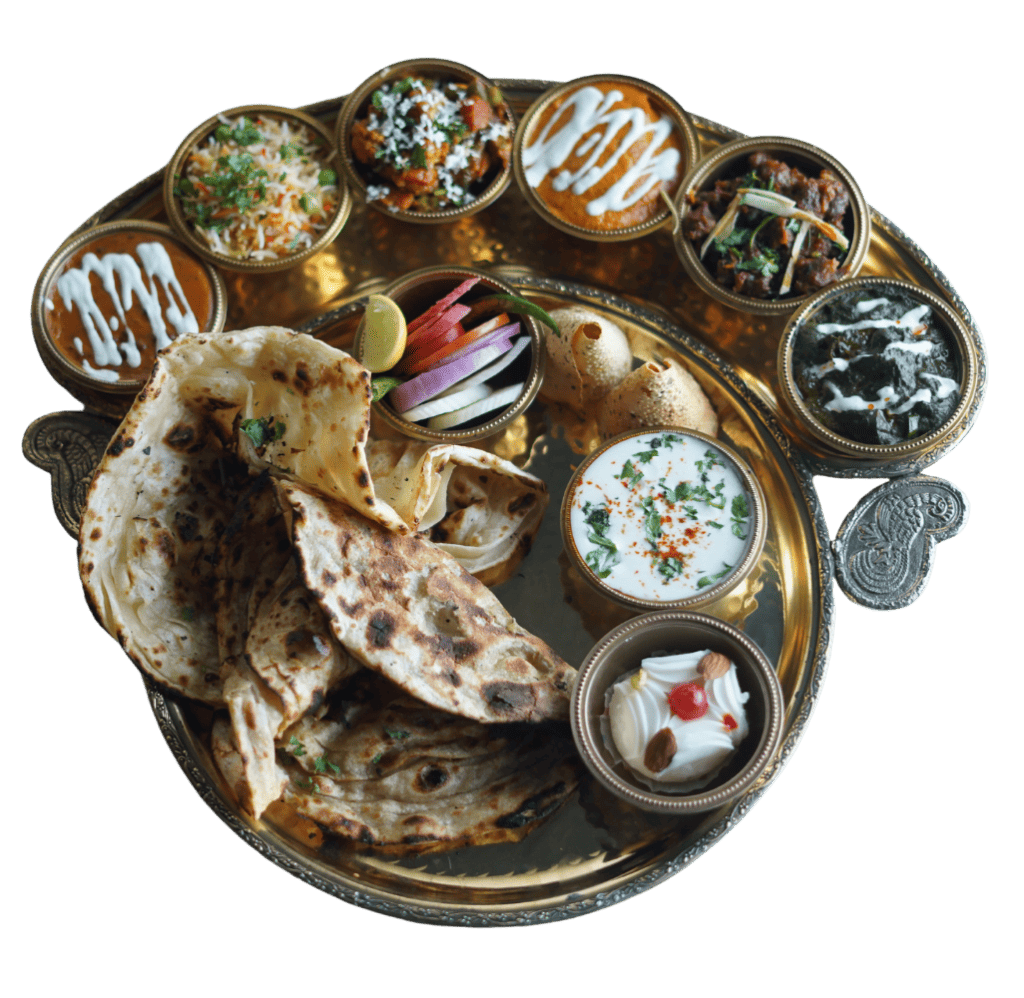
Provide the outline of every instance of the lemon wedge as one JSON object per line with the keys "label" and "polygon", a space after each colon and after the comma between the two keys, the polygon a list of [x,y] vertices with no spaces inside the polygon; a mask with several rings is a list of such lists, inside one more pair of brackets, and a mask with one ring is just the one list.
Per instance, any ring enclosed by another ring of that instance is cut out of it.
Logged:
{"label": "lemon wedge", "polygon": [[367,300],[359,361],[371,372],[378,373],[389,370],[397,364],[405,351],[407,336],[406,320],[398,305],[388,297],[374,294]]}

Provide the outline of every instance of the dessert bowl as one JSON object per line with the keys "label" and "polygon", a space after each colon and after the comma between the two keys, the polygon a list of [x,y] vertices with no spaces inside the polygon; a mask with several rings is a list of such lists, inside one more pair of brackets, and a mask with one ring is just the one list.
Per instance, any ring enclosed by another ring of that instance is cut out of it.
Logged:
{"label": "dessert bowl", "polygon": [[[443,59],[415,59],[387,66],[364,81],[345,99],[336,121],[335,134],[341,165],[354,191],[372,208],[390,217],[421,224],[448,223],[482,210],[502,194],[512,179],[511,146],[516,117],[495,83],[468,66]],[[365,160],[383,159],[387,168],[403,176],[384,176]],[[413,110],[416,105],[435,107],[414,121],[400,112]],[[462,183],[470,166],[476,175],[466,188]],[[447,86],[457,93],[444,93]]]}
{"label": "dessert bowl", "polygon": [[602,596],[635,611],[703,608],[740,586],[756,566],[764,545],[766,525],[763,491],[749,467],[731,448],[715,438],[695,430],[670,428],[631,430],[613,437],[593,451],[575,471],[564,493],[560,517],[563,543],[569,558],[582,577]]}
{"label": "dessert bowl", "polygon": [[577,79],[548,90],[527,111],[517,132],[513,160],[517,183],[532,208],[546,221],[562,231],[581,238],[605,243],[642,237],[664,225],[672,215],[659,192],[663,191],[672,198],[686,173],[698,160],[699,143],[689,115],[671,96],[648,82],[627,76],[600,74]]}
{"label": "dessert bowl", "polygon": [[164,172],[163,201],[170,223],[195,253],[223,268],[250,273],[267,273],[289,269],[327,247],[335,239],[349,217],[351,201],[346,180],[339,174],[331,133],[320,121],[300,111],[269,105],[251,105],[234,108],[205,120],[182,141]]}
{"label": "dessert bowl", "polygon": [[[494,295],[518,297],[510,286],[485,272],[466,267],[441,265],[417,270],[393,282],[383,290],[383,295],[395,303],[410,324],[470,280],[477,282],[458,298],[460,305],[476,312],[483,309],[480,319],[487,319],[496,313],[504,312],[521,326],[515,340],[530,338],[512,361],[486,382],[495,390],[508,394],[514,385],[521,385],[520,390],[503,405],[461,425],[440,429],[405,418],[388,395],[373,403],[373,414],[394,432],[432,443],[464,444],[490,436],[503,430],[526,410],[537,394],[543,379],[546,355],[539,326],[532,316],[516,311],[515,305],[506,302],[491,307],[486,303]],[[367,324],[365,313],[356,331],[353,351],[358,360],[363,358]],[[477,377],[489,369],[491,362],[487,361],[488,366],[477,372]],[[420,375],[412,374],[406,385]]]}
{"label": "dessert bowl", "polygon": [[828,453],[865,462],[888,462],[919,458],[941,441],[960,433],[978,389],[978,364],[974,346],[965,324],[945,301],[920,286],[896,278],[862,277],[832,285],[808,299],[787,323],[777,351],[782,403],[802,434]]}
{"label": "dessert bowl", "polygon": [[[732,625],[706,615],[676,611],[660,611],[631,619],[612,630],[593,648],[579,670],[570,707],[571,726],[579,753],[594,777],[612,793],[639,808],[660,813],[681,815],[711,810],[730,803],[754,788],[770,763],[780,743],[784,716],[782,688],[771,664],[753,641]],[[744,705],[746,734],[724,764],[704,786],[685,792],[652,789],[653,784],[625,763],[610,734],[608,704],[612,687],[635,671],[646,657],[710,651],[732,662],[741,691],[748,695]]]}
{"label": "dessert bowl", "polygon": [[[866,258],[870,237],[870,210],[859,187],[849,171],[831,155],[803,141],[775,136],[736,139],[721,146],[699,163],[684,177],[676,201],[680,224],[674,238],[677,252],[689,276],[711,297],[738,310],[759,315],[783,315],[800,306],[821,284],[856,276]],[[750,157],[762,154],[765,161],[755,166]],[[834,210],[835,223],[827,222],[823,216]],[[812,213],[804,210],[806,205],[818,206]],[[778,187],[786,188],[793,196],[786,196]]]}

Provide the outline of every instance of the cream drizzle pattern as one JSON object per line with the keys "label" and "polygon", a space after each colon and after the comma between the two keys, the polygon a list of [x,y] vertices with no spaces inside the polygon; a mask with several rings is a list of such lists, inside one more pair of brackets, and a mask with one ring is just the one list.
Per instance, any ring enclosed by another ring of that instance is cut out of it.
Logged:
{"label": "cream drizzle pattern", "polygon": [[[545,176],[556,170],[561,170],[552,181],[553,188],[560,192],[570,188],[575,195],[583,195],[606,176],[633,145],[650,132],[651,139],[637,161],[602,195],[587,202],[586,209],[589,216],[598,216],[607,211],[621,211],[633,205],[661,182],[671,182],[678,174],[681,153],[675,148],[659,149],[673,132],[671,119],[661,118],[651,122],[640,107],[612,109],[625,96],[616,89],[605,95],[595,87],[585,86],[573,93],[551,118],[534,143],[523,148],[523,162],[526,178],[531,187],[538,187]],[[576,172],[560,169],[574,150],[578,157],[590,156]],[[564,120],[567,111],[572,111],[569,119],[551,135],[554,124]],[[604,126],[604,133],[596,132],[577,144],[588,133]],[[608,160],[599,166],[598,161],[611,148]],[[616,146],[612,145],[625,129],[625,133]]]}
{"label": "cream drizzle pattern", "polygon": [[[150,325],[157,351],[171,344],[164,316],[179,334],[198,332],[198,323],[186,299],[165,246],[156,241],[137,244],[135,250],[142,267],[130,253],[108,253],[100,257],[93,253],[85,254],[78,268],[69,269],[56,280],[57,289],[67,310],[77,309],[88,337],[94,368],[86,357],[80,339],[75,338],[74,345],[82,357],[82,369],[90,376],[106,382],[118,381],[119,374],[113,370],[125,362],[132,368],[140,367],[141,356],[125,313],[131,308],[136,295]],[[92,272],[98,276],[117,313],[108,320],[93,297],[90,279]],[[169,304],[163,310],[155,286],[158,281]],[[121,344],[115,341],[113,333],[124,325],[125,337]],[[144,269],[148,283],[142,278]]]}

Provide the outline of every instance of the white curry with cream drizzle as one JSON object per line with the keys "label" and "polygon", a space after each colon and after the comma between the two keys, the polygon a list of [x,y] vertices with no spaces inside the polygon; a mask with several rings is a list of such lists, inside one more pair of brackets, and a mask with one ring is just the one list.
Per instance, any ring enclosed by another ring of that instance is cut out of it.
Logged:
{"label": "white curry with cream drizzle", "polygon": [[744,560],[752,539],[751,499],[732,460],[707,441],[678,432],[651,432],[631,436],[598,453],[577,481],[572,493],[569,520],[573,540],[585,563],[605,585],[629,598],[659,602],[683,600],[722,580]]}

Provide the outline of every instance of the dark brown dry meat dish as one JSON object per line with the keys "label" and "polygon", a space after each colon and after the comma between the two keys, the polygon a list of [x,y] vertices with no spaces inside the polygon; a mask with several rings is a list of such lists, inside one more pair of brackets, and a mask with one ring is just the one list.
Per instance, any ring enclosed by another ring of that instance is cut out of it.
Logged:
{"label": "dark brown dry meat dish", "polygon": [[[763,299],[812,293],[840,279],[845,250],[816,227],[809,229],[793,268],[790,289],[782,291],[783,279],[801,222],[745,205],[740,207],[735,226],[727,237],[713,242],[703,254],[703,262],[718,284],[738,294]],[[840,179],[824,168],[817,178],[809,177],[796,168],[759,150],[748,157],[749,172],[731,179],[716,180],[711,187],[690,196],[690,207],[682,223],[683,231],[700,255],[702,246],[725,213],[741,188],[767,190],[794,200],[796,208],[809,212],[843,231],[850,204],[850,193]]]}

